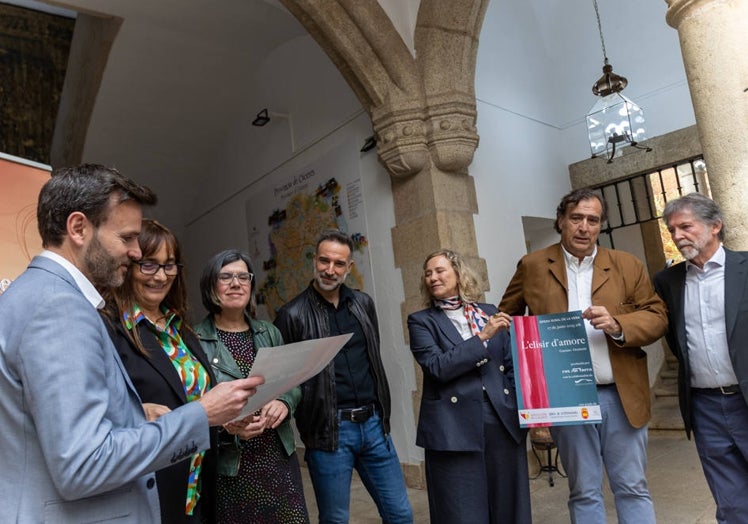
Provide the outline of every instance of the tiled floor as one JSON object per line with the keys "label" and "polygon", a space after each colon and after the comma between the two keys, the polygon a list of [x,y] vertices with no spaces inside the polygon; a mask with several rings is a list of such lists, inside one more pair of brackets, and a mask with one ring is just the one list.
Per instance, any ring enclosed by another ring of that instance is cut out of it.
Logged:
{"label": "tiled floor", "polygon": [[[693,442],[686,440],[684,432],[668,431],[650,431],[648,480],[659,524],[715,524],[715,506],[703,476]],[[547,473],[543,473],[539,478],[531,481],[533,522],[539,524],[568,524],[569,518],[566,503],[568,496],[566,480],[554,474],[555,486],[550,487]],[[351,524],[372,524],[381,522],[374,505],[360,481],[356,477],[351,490]],[[422,490],[409,489],[409,495],[417,523],[428,523],[428,506],[426,492]],[[305,485],[305,491],[312,521],[317,522],[317,513],[313,492],[306,468],[302,467]],[[617,523],[612,495],[606,490],[606,505],[609,524]],[[531,463],[531,470],[537,470],[537,464]]]}

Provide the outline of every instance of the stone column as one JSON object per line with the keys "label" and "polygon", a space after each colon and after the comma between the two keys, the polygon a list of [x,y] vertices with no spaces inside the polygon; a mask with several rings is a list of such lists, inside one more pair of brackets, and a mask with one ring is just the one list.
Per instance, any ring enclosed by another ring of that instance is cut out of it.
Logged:
{"label": "stone column", "polygon": [[707,166],[712,195],[722,208],[726,223],[726,245],[733,249],[748,249],[748,130],[748,61],[745,54],[748,49],[748,0],[666,0],[669,6],[666,16],[667,23],[678,31],[688,81],[700,138]]}
{"label": "stone column", "polygon": [[[402,311],[403,316],[423,307],[419,291],[423,259],[429,252],[448,247],[461,252],[488,284],[485,260],[479,259],[473,216],[478,211],[474,181],[467,173],[478,143],[474,81],[478,37],[489,0],[421,0],[415,32],[415,45],[417,56],[413,56],[376,0],[280,0],[306,28],[334,62],[371,117],[380,159],[391,174],[396,223],[392,235],[395,264],[401,270],[405,295]],[[408,486],[424,487],[423,467],[406,464],[404,471]],[[420,385],[413,398],[416,415],[420,402]]]}

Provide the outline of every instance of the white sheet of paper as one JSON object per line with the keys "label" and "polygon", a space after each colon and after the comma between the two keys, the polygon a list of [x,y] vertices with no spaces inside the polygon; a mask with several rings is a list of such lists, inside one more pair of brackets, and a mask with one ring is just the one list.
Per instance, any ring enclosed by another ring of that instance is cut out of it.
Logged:
{"label": "white sheet of paper", "polygon": [[249,376],[261,376],[265,377],[265,383],[257,388],[256,394],[251,397],[236,420],[243,418],[262,408],[267,402],[271,401],[322,371],[352,336],[352,332],[344,335],[308,340],[279,346],[259,348]]}

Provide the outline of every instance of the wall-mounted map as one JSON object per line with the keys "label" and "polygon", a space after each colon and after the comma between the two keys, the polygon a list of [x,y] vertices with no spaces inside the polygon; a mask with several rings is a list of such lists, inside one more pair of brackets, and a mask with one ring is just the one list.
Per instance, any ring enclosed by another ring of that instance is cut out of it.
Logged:
{"label": "wall-mounted map", "polygon": [[355,151],[354,145],[339,148],[290,178],[279,183],[276,177],[274,187],[248,198],[246,205],[249,236],[249,249],[256,271],[257,317],[273,319],[277,309],[304,289],[313,278],[313,259],[317,237],[324,228],[337,228],[351,235],[354,242],[354,266],[346,282],[349,287],[365,290],[371,282],[371,274],[362,190],[357,158],[344,158],[348,151]]}

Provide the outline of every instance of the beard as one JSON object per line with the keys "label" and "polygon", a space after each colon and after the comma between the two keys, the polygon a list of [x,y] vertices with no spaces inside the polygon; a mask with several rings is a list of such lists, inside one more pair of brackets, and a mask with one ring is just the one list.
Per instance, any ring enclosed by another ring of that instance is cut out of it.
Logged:
{"label": "beard", "polygon": [[121,268],[123,262],[118,260],[109,254],[99,240],[95,234],[84,255],[84,261],[85,271],[96,288],[109,288],[118,287],[122,285],[124,281],[124,274]]}
{"label": "beard", "polygon": [[700,249],[696,246],[692,244],[687,244],[689,245],[678,246],[678,248],[681,253],[686,260],[691,260],[695,258],[700,253]]}
{"label": "beard", "polygon": [[691,241],[683,240],[677,247],[685,259],[690,261],[699,256],[704,250],[710,238],[699,236]]}
{"label": "beard", "polygon": [[348,275],[348,271],[340,277],[334,276],[332,278],[322,279],[323,273],[315,271],[314,279],[319,289],[326,292],[333,291],[339,288],[344,282]]}

